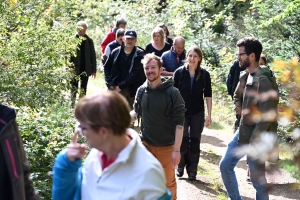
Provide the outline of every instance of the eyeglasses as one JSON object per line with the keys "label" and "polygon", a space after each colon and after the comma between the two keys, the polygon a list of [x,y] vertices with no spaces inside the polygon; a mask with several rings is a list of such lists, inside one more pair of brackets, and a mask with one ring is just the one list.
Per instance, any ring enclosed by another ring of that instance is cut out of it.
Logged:
{"label": "eyeglasses", "polygon": [[240,57],[245,54],[248,54],[245,52],[243,53],[238,53],[234,54],[237,56],[235,57]]}

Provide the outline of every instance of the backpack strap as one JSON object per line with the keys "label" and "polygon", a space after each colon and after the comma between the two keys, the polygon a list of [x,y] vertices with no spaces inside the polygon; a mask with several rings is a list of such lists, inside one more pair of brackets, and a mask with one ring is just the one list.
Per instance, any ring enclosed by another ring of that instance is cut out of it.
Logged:
{"label": "backpack strap", "polygon": [[178,84],[178,88],[181,84],[184,76],[185,71],[185,67],[181,67],[183,68],[179,69],[179,75]]}
{"label": "backpack strap", "polygon": [[137,100],[136,106],[135,110],[137,111],[138,127],[140,124],[140,119],[142,116],[142,110],[141,103],[143,98],[144,92],[145,94],[146,87],[142,85],[139,89],[138,91]]}
{"label": "backpack strap", "polygon": [[165,112],[165,117],[170,120],[170,124],[171,124],[174,130],[175,130],[175,123],[173,117],[173,99],[172,95],[174,87],[173,85],[172,85],[167,88],[166,87],[165,94],[166,94],[165,97],[167,105],[166,114]]}

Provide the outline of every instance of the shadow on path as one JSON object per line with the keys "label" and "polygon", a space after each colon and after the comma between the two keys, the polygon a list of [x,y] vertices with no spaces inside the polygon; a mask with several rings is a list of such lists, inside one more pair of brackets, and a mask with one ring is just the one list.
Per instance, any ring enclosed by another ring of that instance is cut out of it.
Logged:
{"label": "shadow on path", "polygon": [[[208,144],[218,147],[226,147],[227,145],[228,144],[224,144],[224,141],[217,138],[218,137],[210,136],[202,134],[201,137],[201,143],[208,143]],[[200,143],[200,148],[201,146],[201,145]]]}
{"label": "shadow on path", "polygon": [[[207,192],[213,195],[213,196],[217,196],[221,193],[222,194],[227,195],[227,192],[222,189],[218,189],[218,190],[211,188],[211,184],[204,182],[200,180],[192,181],[190,181],[186,178],[179,178],[179,180],[186,180],[186,182],[194,186],[200,190],[203,191]],[[246,197],[242,196],[243,200],[253,200],[250,198]]]}
{"label": "shadow on path", "polygon": [[270,188],[269,194],[275,196],[279,197],[278,199],[280,199],[280,197],[283,197],[290,199],[294,199],[296,195],[297,196],[299,197],[298,199],[300,199],[300,189],[296,189],[298,190],[292,189],[294,187],[294,183],[287,183],[285,184],[269,184],[269,188]]}

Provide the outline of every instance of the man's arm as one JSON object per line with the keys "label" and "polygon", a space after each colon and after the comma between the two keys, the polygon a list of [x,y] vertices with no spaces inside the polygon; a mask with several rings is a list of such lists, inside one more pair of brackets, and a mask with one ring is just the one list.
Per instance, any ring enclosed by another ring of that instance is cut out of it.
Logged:
{"label": "man's arm", "polygon": [[175,134],[174,151],[173,149],[172,156],[172,161],[173,167],[176,167],[179,163],[181,158],[180,149],[182,141],[183,133],[183,129],[184,129],[182,125],[176,125]]}
{"label": "man's arm", "polygon": [[91,57],[92,72],[92,77],[95,78],[96,78],[96,66],[97,68],[96,59],[96,54],[92,38],[90,41],[91,41],[90,46],[91,44],[90,49],[91,56],[90,59]]}
{"label": "man's arm", "polygon": [[103,67],[104,69],[104,75],[106,84],[108,88],[112,87],[113,86],[111,74],[112,66],[113,64],[114,54],[118,52],[113,51],[108,58],[105,63]]}
{"label": "man's arm", "polygon": [[[277,107],[274,107],[274,99],[272,98],[264,99],[261,97],[267,94],[267,93],[272,91],[274,89],[270,80],[266,78],[261,78],[259,81],[258,95],[260,98],[259,100],[258,98],[257,108],[261,113],[262,115],[266,115],[266,113],[274,111],[276,112]],[[257,137],[263,132],[267,131],[270,126],[270,124],[274,119],[268,118],[263,116],[259,122],[255,124],[255,128],[252,135],[250,139],[250,141]]]}
{"label": "man's arm", "polygon": [[183,133],[183,129],[185,116],[185,110],[186,112],[184,101],[178,89],[174,87],[173,88],[172,94],[173,104],[173,119],[176,125],[175,134],[174,149],[172,155],[172,163],[174,167],[178,165],[180,160],[180,148],[182,140]]}

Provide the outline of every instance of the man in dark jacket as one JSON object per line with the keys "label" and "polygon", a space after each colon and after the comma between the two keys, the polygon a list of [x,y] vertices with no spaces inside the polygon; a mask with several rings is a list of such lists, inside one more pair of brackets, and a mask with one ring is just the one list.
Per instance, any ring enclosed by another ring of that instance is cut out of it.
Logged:
{"label": "man in dark jacket", "polygon": [[145,76],[143,70],[143,66],[141,62],[143,58],[144,54],[142,50],[135,46],[137,39],[137,35],[135,31],[131,30],[127,30],[124,35],[124,46],[114,49],[110,55],[104,66],[104,71],[106,84],[109,89],[118,92],[124,96],[127,100],[130,107],[132,110],[133,102],[134,98],[138,87],[143,84],[145,80]]}
{"label": "man in dark jacket", "polygon": [[232,98],[233,100],[233,96],[237,85],[238,84],[241,71],[244,71],[245,69],[244,67],[240,66],[239,62],[240,61],[236,60],[230,69],[228,76],[226,80],[227,89],[228,93]]}
{"label": "man in dark jacket", "polygon": [[7,200],[36,200],[40,198],[35,194],[35,192],[32,181],[31,182],[30,177],[29,164],[25,154],[23,145],[22,140],[20,136],[16,122],[16,114],[14,109],[8,107],[0,104],[0,199]]}
{"label": "man in dark jacket", "polygon": [[[86,31],[88,27],[87,23],[83,21],[81,21],[77,23],[77,33],[76,38],[80,39],[81,41],[77,49],[77,53],[75,57],[71,57],[71,61],[74,65],[75,69],[75,73],[74,76],[71,81],[71,93],[72,105],[76,104],[75,103],[76,95],[78,91],[78,83],[80,78],[81,84],[81,86],[80,97],[84,96],[86,93],[89,76],[96,78],[96,55],[93,40],[86,35]],[[79,75],[79,79],[78,78]]]}
{"label": "man in dark jacket", "polygon": [[[276,118],[278,98],[278,93],[276,93],[272,79],[272,74],[267,67],[263,68],[259,67],[259,61],[262,50],[262,45],[258,39],[250,37],[246,37],[238,41],[237,45],[238,49],[238,60],[241,66],[247,68],[242,74],[234,96],[237,113],[241,111],[241,120],[240,125],[233,138],[228,145],[225,153],[220,162],[220,169],[223,181],[230,199],[235,199],[240,200],[242,199],[239,193],[237,180],[235,174],[234,169],[237,163],[243,156],[247,155],[247,159],[249,167],[251,181],[256,191],[256,199],[263,200],[268,200],[269,196],[267,190],[267,183],[265,175],[265,162],[258,162],[259,158],[250,156],[249,153],[255,151],[248,148],[253,147],[258,140],[261,140],[261,136],[267,132],[273,134],[276,138],[277,130],[277,123]],[[239,147],[243,145],[243,149],[250,149],[247,153],[240,148]],[[261,150],[257,149],[258,153]]]}
{"label": "man in dark jacket", "polygon": [[178,68],[184,64],[186,56],[185,55],[186,53],[184,48],[185,46],[185,41],[183,37],[179,36],[174,38],[174,42],[173,45],[169,51],[163,53],[161,58],[162,58],[163,63],[162,64],[164,71],[163,69],[162,75],[165,76],[173,76],[173,72]]}

